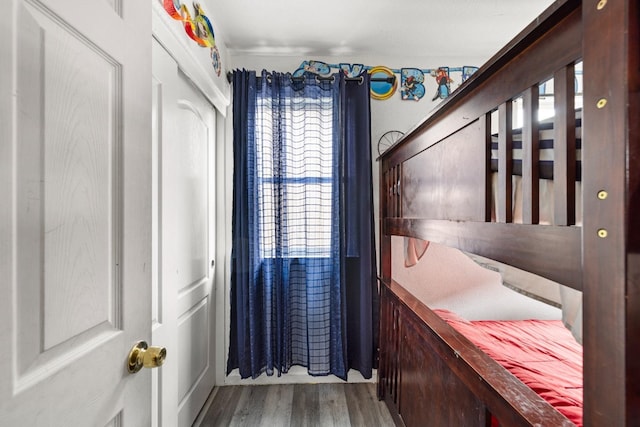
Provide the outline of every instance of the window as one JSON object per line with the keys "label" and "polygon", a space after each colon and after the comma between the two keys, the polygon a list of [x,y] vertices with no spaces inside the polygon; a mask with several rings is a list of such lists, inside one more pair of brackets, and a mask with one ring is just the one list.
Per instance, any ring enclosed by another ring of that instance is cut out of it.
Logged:
{"label": "window", "polygon": [[332,124],[333,116],[333,101],[331,95],[313,99],[295,95],[279,100],[285,107],[279,106],[277,110],[284,111],[284,117],[274,120],[272,110],[274,101],[269,97],[259,97],[256,109],[256,125],[257,165],[259,204],[259,245],[262,259],[275,257],[294,258],[326,257],[330,255],[332,221],[334,157]]}

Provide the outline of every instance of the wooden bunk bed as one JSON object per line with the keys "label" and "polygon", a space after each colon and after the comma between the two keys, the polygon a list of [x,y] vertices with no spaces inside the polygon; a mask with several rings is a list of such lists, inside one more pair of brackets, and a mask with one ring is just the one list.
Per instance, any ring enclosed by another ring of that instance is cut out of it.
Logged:
{"label": "wooden bunk bed", "polygon": [[[441,318],[422,300],[392,279],[391,236],[417,237],[489,258],[583,291],[583,422],[585,426],[640,426],[640,233],[640,6],[637,0],[605,0],[585,2],[562,0],[555,2],[417,126],[380,157],[380,257],[381,313],[378,394],[386,401],[398,425],[461,426],[486,426],[497,419],[501,425],[551,426],[572,425],[570,421]],[[554,82],[553,217],[550,224],[540,224],[539,135],[535,118],[539,100],[539,84],[552,77]],[[523,111],[521,180],[523,194],[521,223],[513,223],[513,99],[522,99]],[[581,61],[584,78],[581,115],[581,151],[576,150],[575,64]],[[498,137],[497,187],[491,187],[491,142]],[[576,198],[582,219],[576,224]]]}

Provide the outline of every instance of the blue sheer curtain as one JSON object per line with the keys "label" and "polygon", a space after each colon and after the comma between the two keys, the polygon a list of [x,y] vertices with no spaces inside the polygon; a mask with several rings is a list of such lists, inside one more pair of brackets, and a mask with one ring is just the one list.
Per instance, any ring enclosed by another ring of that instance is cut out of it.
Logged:
{"label": "blue sheer curtain", "polygon": [[362,81],[342,78],[341,89],[342,139],[343,161],[341,169],[343,180],[341,213],[343,213],[344,234],[345,240],[343,258],[343,285],[345,289],[348,366],[360,371],[365,378],[371,378],[378,346],[378,298],[375,253],[375,237],[374,228],[372,166],[370,126],[370,101],[369,74],[365,73]]}
{"label": "blue sheer curtain", "polygon": [[345,380],[350,366],[359,369],[365,377],[370,378],[375,354],[375,310],[377,306],[373,238],[369,100],[368,75],[357,81],[349,81],[339,74],[330,79],[319,79],[309,74],[302,80],[292,79],[289,74],[245,71],[235,71],[233,75],[234,175],[232,231],[231,300],[231,329],[227,372],[239,367],[242,378],[256,377],[265,371],[268,375],[286,373],[292,365],[306,366],[311,375],[333,374]]}

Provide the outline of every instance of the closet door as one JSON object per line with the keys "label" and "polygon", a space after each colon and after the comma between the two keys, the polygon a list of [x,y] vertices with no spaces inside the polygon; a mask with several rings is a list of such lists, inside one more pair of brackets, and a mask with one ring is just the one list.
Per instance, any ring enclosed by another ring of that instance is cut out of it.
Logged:
{"label": "closet door", "polygon": [[162,369],[156,372],[158,394],[154,396],[154,415],[159,426],[191,426],[214,386],[213,291],[215,235],[215,109],[181,71],[175,61],[159,43],[154,40],[152,54],[153,58],[154,184],[154,257],[155,263],[153,283],[153,339],[173,350]]}
{"label": "closet door", "polygon": [[95,0],[4,0],[0,26],[0,426],[142,426],[150,424],[150,373],[147,369],[134,374],[127,370],[128,354],[137,341],[150,339],[151,186],[150,173],[151,125],[149,76],[151,68],[150,46],[151,28],[149,1]]}

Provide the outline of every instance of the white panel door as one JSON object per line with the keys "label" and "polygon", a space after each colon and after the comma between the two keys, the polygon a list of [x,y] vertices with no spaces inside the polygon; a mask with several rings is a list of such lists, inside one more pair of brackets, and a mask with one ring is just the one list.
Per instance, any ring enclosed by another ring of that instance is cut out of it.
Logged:
{"label": "white panel door", "polygon": [[159,384],[158,393],[154,398],[154,413],[157,417],[157,424],[162,427],[191,426],[214,386],[213,337],[214,302],[212,288],[214,273],[215,231],[215,110],[202,94],[180,70],[175,61],[155,39],[152,51],[153,62],[154,184],[154,239],[157,250],[153,282],[153,340],[176,350],[153,379]]}
{"label": "white panel door", "polygon": [[127,354],[137,340],[150,340],[151,262],[151,188],[150,5],[149,1],[95,0],[5,0],[0,20],[0,426],[117,426],[136,427],[149,425],[151,416],[150,373],[129,374],[126,368]]}

